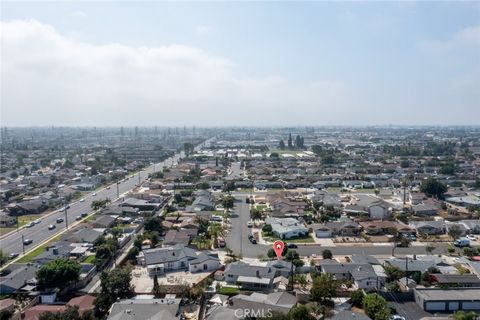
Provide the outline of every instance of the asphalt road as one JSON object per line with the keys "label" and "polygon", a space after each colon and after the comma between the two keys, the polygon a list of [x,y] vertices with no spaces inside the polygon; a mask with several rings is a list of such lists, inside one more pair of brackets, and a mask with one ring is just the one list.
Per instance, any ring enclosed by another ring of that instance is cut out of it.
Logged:
{"label": "asphalt road", "polygon": [[[117,187],[115,183],[96,191],[95,197],[93,191],[84,196],[84,202],[77,201],[70,203],[67,212],[58,210],[42,218],[40,223],[30,228],[20,228],[19,230],[9,234],[0,239],[0,248],[5,254],[16,253],[22,254],[24,249],[26,252],[37,246],[41,243],[65,229],[68,223],[69,226],[77,221],[74,219],[81,214],[87,214],[91,212],[91,203],[96,200],[105,199],[109,199],[113,200],[117,198]],[[139,172],[122,182],[118,183],[118,194],[121,195],[135,188],[141,182],[145,181],[150,173],[160,171],[164,167],[173,165],[185,155],[183,151],[160,163],[154,164]],[[34,241],[29,245],[23,246],[22,235],[24,239],[30,239]],[[214,138],[213,137],[194,149],[197,150]],[[55,225],[56,229],[48,230],[48,225]],[[56,223],[57,218],[62,218],[65,220],[61,223]]]}
{"label": "asphalt road", "polygon": [[[231,217],[231,229],[226,238],[227,246],[236,254],[241,254],[243,257],[256,258],[262,255],[266,257],[267,252],[272,246],[259,244],[254,245],[248,240],[248,235],[252,230],[247,227],[247,223],[250,219],[249,206],[245,201],[247,194],[243,193],[234,193],[236,200],[234,208]],[[345,256],[355,254],[363,254],[379,256],[391,256],[393,247],[391,244],[385,245],[377,245],[373,244],[365,245],[354,245],[324,246],[317,244],[314,245],[310,244],[307,245],[297,244],[299,248],[295,249],[301,256],[313,256],[311,255],[321,256],[323,250],[329,249],[334,255]],[[395,256],[402,256],[414,254],[426,254],[425,244],[403,248],[397,247],[395,250]],[[437,243],[433,245],[437,248],[433,252],[433,254],[444,253],[448,245],[447,243]]]}

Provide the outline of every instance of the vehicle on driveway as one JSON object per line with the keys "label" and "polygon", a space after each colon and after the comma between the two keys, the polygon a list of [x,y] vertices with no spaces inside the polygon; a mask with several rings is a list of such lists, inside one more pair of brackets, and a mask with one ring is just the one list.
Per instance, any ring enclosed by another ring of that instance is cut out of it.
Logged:
{"label": "vehicle on driveway", "polygon": [[219,238],[218,241],[219,248],[220,247],[222,248],[226,246],[226,243],[224,239],[223,238]]}
{"label": "vehicle on driveway", "polygon": [[466,237],[467,239],[472,241],[476,241],[478,239],[473,235],[467,235]]}
{"label": "vehicle on driveway", "polygon": [[52,230],[56,228],[56,226],[52,224],[53,225],[50,225],[48,226],[48,230]]}
{"label": "vehicle on driveway", "polygon": [[257,244],[257,242],[253,235],[251,234],[249,234],[248,237],[249,241],[253,244]]}
{"label": "vehicle on driveway", "polygon": [[24,239],[23,244],[25,245],[29,245],[33,243],[33,240],[31,239]]}

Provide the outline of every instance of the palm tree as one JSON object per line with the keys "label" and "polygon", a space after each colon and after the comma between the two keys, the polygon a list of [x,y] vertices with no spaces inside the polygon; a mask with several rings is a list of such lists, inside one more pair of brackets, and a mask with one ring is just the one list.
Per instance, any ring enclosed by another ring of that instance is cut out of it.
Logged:
{"label": "palm tree", "polygon": [[196,245],[197,248],[201,250],[206,249],[208,249],[210,245],[210,241],[203,235],[198,235],[200,236],[195,237],[193,241],[192,241],[194,245]]}
{"label": "palm tree", "polygon": [[210,238],[211,236],[214,240],[214,246],[217,246],[218,242],[218,239],[220,236],[223,237],[225,233],[223,232],[225,231],[223,226],[221,224],[217,223],[213,223],[210,227],[208,233],[209,231]]}

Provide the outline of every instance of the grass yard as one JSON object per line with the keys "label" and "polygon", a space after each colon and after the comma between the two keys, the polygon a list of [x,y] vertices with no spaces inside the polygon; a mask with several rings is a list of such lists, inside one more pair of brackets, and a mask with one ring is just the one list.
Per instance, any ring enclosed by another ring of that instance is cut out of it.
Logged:
{"label": "grass yard", "polygon": [[220,287],[218,290],[219,295],[220,294],[223,294],[229,296],[233,296],[239,294],[240,289],[233,287]]}
{"label": "grass yard", "polygon": [[85,258],[82,262],[83,263],[89,264],[93,264],[95,261],[95,254],[91,255],[90,255]]}
{"label": "grass yard", "polygon": [[261,211],[265,211],[267,209],[267,205],[263,204],[257,204],[256,207],[257,210]]}
{"label": "grass yard", "polygon": [[291,239],[283,239],[283,240],[277,237],[271,236],[264,236],[264,232],[262,232],[262,236],[264,240],[269,242],[273,242],[277,240],[281,240],[287,243],[315,243],[314,239],[309,235],[309,236],[293,238]]}

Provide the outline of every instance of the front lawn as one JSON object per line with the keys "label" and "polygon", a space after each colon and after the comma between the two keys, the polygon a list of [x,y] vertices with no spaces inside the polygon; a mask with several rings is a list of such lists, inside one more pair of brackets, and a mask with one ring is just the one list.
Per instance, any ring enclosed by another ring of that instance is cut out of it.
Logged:
{"label": "front lawn", "polygon": [[95,254],[91,255],[90,255],[85,258],[82,262],[82,263],[89,264],[94,264],[95,260]]}
{"label": "front lawn", "polygon": [[273,242],[277,240],[281,240],[287,243],[315,243],[314,239],[309,235],[307,236],[299,237],[288,239],[281,239],[277,237],[273,236],[266,236],[264,232],[262,232],[262,236],[264,240],[269,242]]}
{"label": "front lawn", "polygon": [[220,294],[223,294],[229,296],[233,296],[239,294],[240,289],[233,287],[220,287],[218,290],[219,295]]}
{"label": "front lawn", "polygon": [[39,255],[44,252],[47,246],[49,246],[49,244],[47,243],[45,244],[44,244],[30,252],[18,260],[18,263],[27,263],[32,262],[34,258],[35,258]]}

